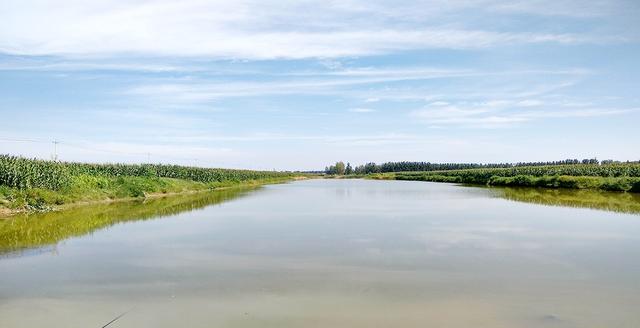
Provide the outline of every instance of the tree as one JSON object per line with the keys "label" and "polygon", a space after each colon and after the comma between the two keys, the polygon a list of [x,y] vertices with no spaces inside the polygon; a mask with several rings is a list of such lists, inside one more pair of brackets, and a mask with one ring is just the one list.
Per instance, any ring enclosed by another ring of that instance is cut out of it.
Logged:
{"label": "tree", "polygon": [[333,175],[336,174],[336,167],[333,165],[330,166],[325,168],[325,173],[329,175]]}
{"label": "tree", "polygon": [[353,169],[350,164],[351,163],[347,163],[345,170],[345,175],[349,175],[353,173]]}
{"label": "tree", "polygon": [[335,174],[340,175],[344,175],[345,173],[345,166],[344,162],[340,161],[341,162],[336,162],[335,167]]}

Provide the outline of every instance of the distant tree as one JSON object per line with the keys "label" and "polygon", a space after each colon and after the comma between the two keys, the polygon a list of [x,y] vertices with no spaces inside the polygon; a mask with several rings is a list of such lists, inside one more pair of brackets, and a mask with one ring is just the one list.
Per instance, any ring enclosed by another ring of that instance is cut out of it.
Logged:
{"label": "distant tree", "polygon": [[[363,174],[393,172],[420,171],[441,171],[480,168],[508,168],[524,166],[566,165],[583,164],[599,164],[598,160],[594,158],[581,160],[575,159],[568,159],[555,161],[537,162],[501,163],[442,163],[420,162],[389,162],[378,164],[372,162],[353,167],[348,163],[345,167],[342,161],[325,169],[326,174]],[[602,163],[610,163],[608,159]]]}
{"label": "distant tree", "polygon": [[597,159],[595,158],[591,159],[584,159],[582,160],[582,164],[597,164],[599,163]]}
{"label": "distant tree", "polygon": [[333,175],[336,174],[336,167],[333,165],[331,165],[325,168],[325,173],[329,175]]}

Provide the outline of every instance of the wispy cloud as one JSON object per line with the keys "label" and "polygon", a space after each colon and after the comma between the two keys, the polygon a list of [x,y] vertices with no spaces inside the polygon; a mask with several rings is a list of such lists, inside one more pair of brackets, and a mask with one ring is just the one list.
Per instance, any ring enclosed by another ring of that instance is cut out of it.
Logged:
{"label": "wispy cloud", "polygon": [[394,144],[403,144],[402,145],[455,143],[459,144],[463,142],[462,140],[436,136],[427,137],[419,135],[402,133],[389,133],[370,134],[322,135],[307,135],[293,134],[271,133],[255,133],[244,135],[213,135],[209,134],[189,135],[174,137],[165,140],[161,137],[156,140],[160,142],[164,141],[176,143],[213,142],[221,142],[233,144],[240,143],[265,143],[277,141],[278,142],[289,142],[293,143],[298,142],[329,145],[333,147],[338,146],[344,147],[355,146],[378,146]]}
{"label": "wispy cloud", "polygon": [[508,127],[525,122],[556,118],[582,118],[617,115],[639,112],[640,108],[608,108],[604,107],[584,108],[573,108],[565,106],[556,107],[538,100],[513,101],[509,100],[496,100],[482,103],[446,104],[433,104],[422,109],[411,111],[410,116],[418,119],[428,124],[439,126],[455,126],[477,128],[497,128]]}
{"label": "wispy cloud", "polygon": [[[185,31],[184,33],[192,36],[186,40],[179,37],[171,38],[161,35],[154,37],[140,36],[135,33],[122,35],[117,43],[98,44],[95,40],[109,38],[109,35],[96,35],[79,38],[72,43],[51,41],[43,43],[38,38],[27,42],[8,42],[0,43],[0,52],[23,55],[116,55],[122,53],[131,53],[145,55],[184,56],[200,56],[220,58],[275,59],[281,58],[296,59],[319,57],[338,57],[382,54],[406,50],[438,48],[461,49],[483,48],[503,44],[546,43],[573,44],[599,42],[598,39],[571,34],[512,33],[475,30],[430,29],[406,30],[384,29],[336,32],[278,32],[245,34],[229,31],[213,31],[209,34],[196,37],[198,31]],[[68,40],[67,38],[51,35],[52,40]]]}
{"label": "wispy cloud", "polygon": [[380,83],[389,83],[396,82],[459,77],[478,73],[465,73],[455,70],[447,71],[442,69],[436,73],[430,71],[420,72],[408,70],[403,75],[398,72],[394,74],[384,74],[384,72],[375,72],[375,74],[334,76],[322,76],[325,74],[313,74],[305,78],[294,78],[265,81],[220,82],[214,83],[201,81],[197,82],[141,85],[132,87],[125,94],[149,97],[159,97],[182,101],[207,101],[215,99],[230,97],[242,97],[267,95],[304,94],[325,94],[339,92],[344,94],[345,90],[339,90],[335,88]]}
{"label": "wispy cloud", "polygon": [[544,0],[516,0],[507,2],[495,1],[487,6],[488,10],[501,12],[530,14],[550,16],[588,17],[595,17],[608,15],[615,11],[623,9],[622,3],[607,1],[591,1],[569,0],[548,1]]}
{"label": "wispy cloud", "polygon": [[[353,1],[351,6],[333,5],[318,1],[293,2],[221,1],[186,0],[182,1],[132,1],[125,4],[118,1],[69,1],[64,5],[31,0],[5,2],[0,9],[0,52],[24,55],[77,55],[112,56],[131,54],[162,56],[203,56],[213,58],[272,59],[327,58],[381,54],[397,51],[435,48],[474,49],[513,44],[544,43],[569,44],[620,41],[625,41],[622,35],[610,36],[578,34],[572,32],[504,31],[480,27],[450,26],[444,23],[427,23],[423,20],[407,20],[410,16],[399,17],[389,14],[396,5]],[[435,12],[437,7],[427,1],[408,5],[421,13]],[[502,9],[528,11],[533,10],[521,3]],[[475,7],[467,3],[462,8]]]}
{"label": "wispy cloud", "polygon": [[[486,71],[467,69],[441,69],[418,67],[407,68],[380,68],[344,69],[327,72],[311,72],[307,71],[257,75],[252,75],[241,81],[236,80],[215,82],[190,79],[186,81],[177,80],[173,83],[159,83],[136,85],[125,91],[125,95],[146,97],[152,99],[160,99],[170,102],[205,102],[217,99],[236,97],[252,97],[268,95],[314,94],[319,95],[353,95],[365,97],[364,102],[377,102],[383,99],[429,99],[422,89],[410,90],[403,88],[397,93],[389,86],[393,84],[403,82],[414,82],[443,79],[500,77],[527,76],[568,76],[576,79],[592,72],[584,69],[548,70]],[[516,96],[521,97],[533,96],[573,85],[573,82],[563,82],[559,84],[546,84],[542,86],[527,86],[526,90],[519,90]],[[363,95],[362,86],[380,85],[383,89],[374,97]],[[262,75],[271,79],[257,81]],[[529,99],[529,106],[533,105]]]}
{"label": "wispy cloud", "polygon": [[0,71],[58,71],[62,72],[85,71],[125,71],[148,72],[162,73],[171,72],[190,72],[203,70],[202,68],[184,65],[173,65],[164,63],[152,64],[142,61],[135,62],[128,60],[116,62],[77,60],[58,60],[49,58],[40,60],[28,59],[20,58],[23,60],[8,60],[0,61]]}
{"label": "wispy cloud", "polygon": [[375,110],[370,108],[352,108],[348,109],[349,112],[358,113],[368,113],[375,112]]}

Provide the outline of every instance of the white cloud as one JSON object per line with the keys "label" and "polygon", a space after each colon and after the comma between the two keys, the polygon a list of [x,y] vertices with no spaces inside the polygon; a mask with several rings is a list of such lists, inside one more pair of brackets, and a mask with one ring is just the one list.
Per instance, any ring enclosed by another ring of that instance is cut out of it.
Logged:
{"label": "white cloud", "polygon": [[539,112],[526,112],[520,115],[521,117],[529,119],[556,118],[567,118],[594,117],[616,115],[627,114],[640,111],[640,108],[605,108],[597,107],[595,108],[565,109],[557,110],[550,110]]}
{"label": "white cloud", "polygon": [[530,99],[525,99],[527,100],[523,100],[516,103],[517,106],[528,107],[534,107],[543,105],[544,103],[543,101]]}
{"label": "white cloud", "polygon": [[387,83],[404,81],[436,79],[474,75],[481,75],[486,73],[471,72],[463,73],[457,70],[423,71],[411,69],[393,73],[385,74],[386,70],[377,70],[363,76],[357,75],[334,76],[323,74],[313,74],[305,73],[305,77],[294,74],[292,78],[260,82],[255,81],[233,82],[216,82],[216,83],[197,81],[185,83],[174,83],[139,85],[133,87],[126,91],[126,95],[131,95],[191,102],[208,101],[215,99],[229,97],[242,97],[264,95],[309,94],[328,94],[337,93],[344,94],[348,92],[344,87],[378,83]]}
{"label": "white cloud", "polygon": [[489,10],[511,13],[521,13],[551,16],[590,17],[604,16],[611,13],[616,10],[620,9],[620,4],[615,1],[593,1],[571,0],[557,0],[553,1],[541,0],[510,0],[512,1],[496,2],[489,6]]}
{"label": "white cloud", "polygon": [[444,101],[435,101],[437,102],[433,102],[429,105],[432,106],[445,106],[449,105],[449,103]]}
{"label": "white cloud", "polygon": [[430,124],[434,124],[438,126],[447,125],[460,125],[478,127],[484,127],[498,125],[504,125],[526,121],[526,119],[520,118],[495,115],[499,108],[494,105],[486,105],[481,105],[469,106],[465,108],[453,105],[443,105],[430,106],[424,109],[413,111],[409,115]]}
{"label": "white cloud", "polygon": [[422,109],[411,111],[410,116],[418,119],[428,124],[440,127],[445,126],[456,126],[480,128],[489,128],[508,127],[517,124],[535,120],[558,118],[581,118],[627,114],[640,111],[640,108],[579,108],[575,109],[569,108],[556,108],[555,106],[538,108],[532,110],[527,108],[543,104],[535,100],[535,105],[531,106],[522,106],[522,101],[500,100],[493,100],[481,103],[458,105],[432,105]]}
{"label": "white cloud", "polygon": [[[275,79],[260,81],[246,79],[242,81],[211,82],[192,79],[186,80],[177,80],[173,83],[158,83],[137,85],[128,89],[124,94],[153,99],[160,99],[168,103],[177,102],[187,103],[207,102],[221,98],[272,95],[306,94],[352,96],[362,97],[366,103],[378,102],[383,99],[405,100],[416,99],[427,100],[431,98],[443,98],[443,95],[426,95],[422,89],[410,90],[403,87],[398,95],[389,86],[394,83],[413,81],[412,82],[442,79],[469,78],[485,78],[493,76],[506,76],[510,77],[527,75],[562,76],[580,76],[587,73],[583,70],[534,71],[502,71],[498,72],[463,69],[441,69],[418,67],[407,68],[345,69],[328,72],[291,72],[275,75]],[[512,93],[514,97],[531,97],[570,86],[574,83],[563,82],[558,84],[546,84],[542,86],[528,85],[524,88]],[[376,96],[363,96],[367,91],[361,90],[363,85],[377,85],[374,92]],[[484,95],[475,89],[477,95],[467,94],[468,99]],[[443,105],[448,103],[438,99],[433,105]],[[531,106],[531,100],[523,99],[525,105]],[[461,95],[464,93],[459,89],[455,91]],[[496,105],[488,103],[484,106]]]}
{"label": "white cloud", "polygon": [[185,143],[204,142],[208,143],[213,142],[238,143],[272,142],[272,141],[285,142],[304,142],[304,144],[314,143],[334,146],[338,145],[343,146],[368,145],[377,146],[385,144],[407,144],[442,143],[452,139],[443,138],[427,137],[416,135],[397,133],[365,134],[361,135],[306,135],[271,133],[253,133],[245,135],[215,135],[207,134],[176,136],[167,139],[157,138],[157,142],[170,142]]}
{"label": "white cloud", "polygon": [[[508,32],[462,26],[453,28],[448,21],[428,24],[415,13],[430,17],[443,12],[428,2],[407,3],[416,12],[411,16],[406,10],[398,13],[391,4],[353,1],[348,5],[315,1],[294,2],[290,1],[269,2],[253,1],[186,0],[182,1],[89,1],[71,0],[62,5],[56,2],[32,0],[10,1],[0,4],[0,52],[25,55],[108,56],[127,54],[163,56],[205,56],[217,58],[269,59],[274,58],[328,58],[377,54],[414,49],[437,48],[469,49],[482,48],[503,44],[548,43],[572,44],[586,42],[600,42],[602,37],[564,33],[543,33],[532,31]],[[453,9],[476,6],[469,2]]]}
{"label": "white cloud", "polygon": [[375,110],[370,108],[352,108],[348,109],[349,112],[360,113],[368,113],[375,112]]}
{"label": "white cloud", "polygon": [[105,70],[114,71],[126,71],[149,72],[159,73],[170,72],[191,72],[204,70],[204,68],[193,65],[175,65],[164,63],[152,63],[142,60],[137,61],[129,60],[114,61],[94,60],[64,60],[48,58],[27,58],[19,57],[6,59],[0,62],[0,70],[11,71],[59,71],[63,72],[82,71],[101,71]]}

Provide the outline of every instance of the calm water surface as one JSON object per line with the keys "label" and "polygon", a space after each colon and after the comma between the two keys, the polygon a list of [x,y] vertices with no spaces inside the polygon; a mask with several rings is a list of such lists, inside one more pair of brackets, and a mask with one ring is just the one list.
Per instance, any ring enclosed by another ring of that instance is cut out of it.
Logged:
{"label": "calm water surface", "polygon": [[640,327],[640,219],[632,198],[621,211],[616,204],[626,200],[604,201],[610,211],[573,207],[567,195],[553,206],[539,205],[548,194],[525,197],[515,192],[423,182],[351,180],[311,180],[216,196],[212,199],[174,203],[169,200],[146,204],[104,206],[42,216],[40,221],[69,231],[40,237],[38,227],[29,230],[18,217],[11,227],[5,222],[0,265],[0,327],[101,327],[121,313],[128,313],[108,327],[603,327]]}

